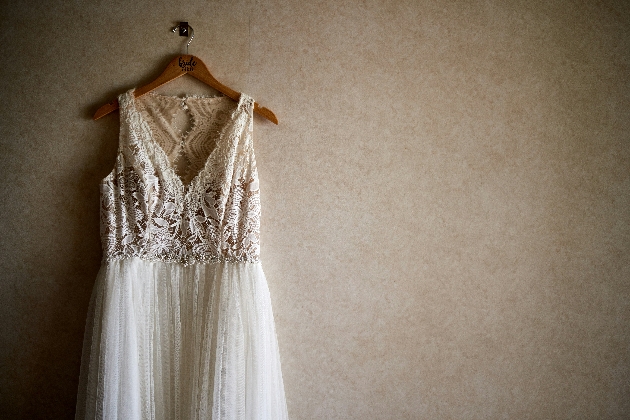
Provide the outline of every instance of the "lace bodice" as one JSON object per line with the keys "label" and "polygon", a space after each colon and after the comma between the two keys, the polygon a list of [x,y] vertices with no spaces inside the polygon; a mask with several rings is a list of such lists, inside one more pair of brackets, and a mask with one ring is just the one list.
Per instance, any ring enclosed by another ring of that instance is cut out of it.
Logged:
{"label": "lace bodice", "polygon": [[[257,173],[252,143],[253,99],[242,93],[238,103],[226,97],[187,97],[183,98],[149,94],[136,98],[131,90],[119,96],[121,130],[119,147],[114,170],[101,182],[101,235],[105,258],[109,260],[133,257],[186,264],[217,261],[256,262],[259,258],[260,205]],[[188,130],[176,128],[182,122],[189,122]]]}

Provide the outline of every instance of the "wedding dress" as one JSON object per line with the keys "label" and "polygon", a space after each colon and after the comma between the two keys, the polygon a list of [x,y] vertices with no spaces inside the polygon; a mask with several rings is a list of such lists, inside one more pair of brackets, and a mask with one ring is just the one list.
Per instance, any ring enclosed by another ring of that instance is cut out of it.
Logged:
{"label": "wedding dress", "polygon": [[[258,180],[252,141],[254,100],[243,93],[237,103],[226,97],[175,97],[150,94],[135,98],[132,90],[120,95],[120,141],[115,167],[101,183],[101,237],[105,255],[91,298],[85,335],[76,419],[215,419],[287,419],[287,411],[276,336],[268,287],[259,258],[259,233],[260,211]],[[187,130],[177,128],[187,122],[190,126]]]}

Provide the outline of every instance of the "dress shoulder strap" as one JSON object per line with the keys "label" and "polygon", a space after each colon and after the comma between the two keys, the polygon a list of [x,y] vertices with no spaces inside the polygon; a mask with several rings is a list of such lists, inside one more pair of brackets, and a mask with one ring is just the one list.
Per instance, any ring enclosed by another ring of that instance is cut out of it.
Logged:
{"label": "dress shoulder strap", "polygon": [[119,150],[121,150],[128,144],[131,133],[132,118],[133,112],[132,113],[134,94],[132,89],[123,93],[118,96],[119,108],[120,131],[119,144]]}

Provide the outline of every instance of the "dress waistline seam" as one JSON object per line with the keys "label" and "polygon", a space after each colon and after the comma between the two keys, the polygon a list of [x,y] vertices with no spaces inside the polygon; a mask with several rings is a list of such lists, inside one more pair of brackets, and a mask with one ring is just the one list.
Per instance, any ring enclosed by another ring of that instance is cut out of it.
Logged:
{"label": "dress waistline seam", "polygon": [[139,256],[137,255],[118,255],[114,256],[104,256],[101,263],[106,263],[131,259],[137,259],[145,262],[158,263],[178,264],[186,266],[197,265],[205,265],[223,263],[230,263],[234,264],[241,263],[255,264],[260,262],[260,258],[252,259],[245,259],[225,257],[210,257],[207,259],[199,259],[193,258],[184,260],[178,259],[163,258]]}

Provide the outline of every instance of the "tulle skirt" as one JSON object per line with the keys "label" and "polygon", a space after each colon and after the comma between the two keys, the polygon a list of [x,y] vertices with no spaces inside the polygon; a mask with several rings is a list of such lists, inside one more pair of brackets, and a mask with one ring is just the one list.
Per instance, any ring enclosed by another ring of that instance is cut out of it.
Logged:
{"label": "tulle skirt", "polygon": [[137,419],[214,419],[257,419],[282,420],[288,418],[278,349],[268,287],[260,263],[220,263],[185,266],[177,263],[149,262],[134,258],[106,262],[100,270],[91,299],[84,343],[76,419],[132,420]]}

